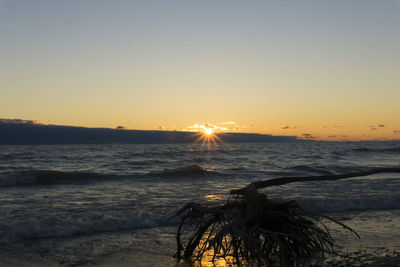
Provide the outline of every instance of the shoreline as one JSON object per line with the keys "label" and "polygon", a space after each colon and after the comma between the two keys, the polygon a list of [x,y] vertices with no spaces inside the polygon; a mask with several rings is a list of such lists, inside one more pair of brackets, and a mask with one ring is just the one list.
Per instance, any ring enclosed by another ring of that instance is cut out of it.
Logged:
{"label": "shoreline", "polygon": [[[190,265],[186,264],[178,264],[175,259],[171,256],[163,254],[156,254],[148,252],[140,255],[134,254],[132,253],[132,249],[123,249],[118,252],[96,258],[89,258],[71,262],[65,261],[61,259],[41,257],[40,255],[26,255],[22,257],[19,255],[13,255],[6,257],[2,254],[0,261],[0,267],[17,266],[31,266],[35,267],[44,266],[97,266],[101,267],[110,266],[140,266],[153,266],[157,267],[168,266],[185,267]],[[375,256],[371,254],[365,254],[356,252],[343,258],[342,256],[333,257],[332,259],[327,258],[323,262],[319,261],[314,262],[311,266],[339,267],[340,266],[367,266],[398,267],[400,263],[400,254],[399,250],[394,252],[388,252],[379,256]],[[202,266],[235,266],[233,265],[226,265],[222,263],[218,263],[214,265],[210,262],[202,262]]]}
{"label": "shoreline", "polygon": [[[189,266],[185,264],[178,264],[173,256],[175,252],[175,227],[168,226],[130,231],[110,233],[101,233],[92,235],[71,237],[71,238],[44,239],[20,242],[1,246],[0,255],[0,267],[13,266],[116,266],[173,266],[180,267]],[[395,248],[383,247],[370,247],[366,244],[358,248],[354,247],[337,247],[338,255],[328,255],[323,259],[314,259],[311,266],[379,266],[398,267],[400,262],[400,246]],[[213,266],[212,262],[203,262],[201,266]],[[215,266],[233,266],[220,263]]]}

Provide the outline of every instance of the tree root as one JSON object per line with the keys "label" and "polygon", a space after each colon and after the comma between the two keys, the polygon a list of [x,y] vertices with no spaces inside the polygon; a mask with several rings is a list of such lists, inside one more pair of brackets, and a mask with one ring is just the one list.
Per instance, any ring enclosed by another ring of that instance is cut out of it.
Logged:
{"label": "tree root", "polygon": [[190,262],[200,262],[207,253],[211,252],[213,262],[218,257],[222,257],[226,260],[238,265],[245,263],[255,263],[259,265],[269,265],[273,263],[285,266],[293,266],[309,259],[317,253],[332,253],[334,242],[327,227],[322,220],[326,218],[352,232],[359,237],[355,231],[342,223],[323,215],[309,212],[301,208],[295,201],[279,202],[269,200],[266,195],[256,190],[265,187],[303,181],[334,180],[386,172],[400,172],[400,168],[391,168],[389,169],[378,169],[366,172],[341,175],[302,177],[279,178],[253,183],[239,190],[232,190],[231,196],[225,204],[212,206],[206,206],[191,202],[184,206],[175,216],[181,216],[181,221],[177,233],[177,258]]}

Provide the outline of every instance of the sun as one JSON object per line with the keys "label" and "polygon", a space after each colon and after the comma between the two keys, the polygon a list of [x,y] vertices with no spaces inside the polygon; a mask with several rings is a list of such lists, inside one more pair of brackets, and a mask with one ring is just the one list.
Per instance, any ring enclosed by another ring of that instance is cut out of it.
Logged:
{"label": "sun", "polygon": [[213,129],[209,128],[207,128],[204,130],[204,134],[209,136],[213,134],[214,130],[213,132]]}
{"label": "sun", "polygon": [[205,146],[205,145],[209,148],[213,145],[218,146],[217,142],[218,143],[222,143],[222,142],[221,138],[217,135],[219,135],[218,131],[218,127],[214,126],[210,124],[207,124],[203,125],[199,125],[197,135],[199,136],[195,142],[201,142],[201,147]]}
{"label": "sun", "polygon": [[201,143],[201,147],[207,146],[210,149],[212,145],[214,145],[218,148],[218,143],[223,143],[223,140],[218,136],[223,134],[220,131],[222,128],[212,124],[208,123],[205,123],[201,124],[195,124],[187,128],[197,133],[194,134],[198,136],[196,140],[195,139],[195,143]]}

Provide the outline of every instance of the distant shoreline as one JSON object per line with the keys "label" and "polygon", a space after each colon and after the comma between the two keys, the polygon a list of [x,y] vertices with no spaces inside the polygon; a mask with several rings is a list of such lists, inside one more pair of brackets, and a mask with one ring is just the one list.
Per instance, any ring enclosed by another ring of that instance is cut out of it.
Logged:
{"label": "distant shoreline", "polygon": [[[24,123],[0,123],[0,145],[42,145],[83,144],[179,144],[199,142],[199,133],[195,132],[171,131],[130,130],[122,129],[98,128],[92,128],[69,126],[48,125]],[[278,142],[284,142],[305,141],[293,136],[277,136],[265,134],[249,133],[222,133],[218,135],[222,138],[224,143],[255,143]]]}

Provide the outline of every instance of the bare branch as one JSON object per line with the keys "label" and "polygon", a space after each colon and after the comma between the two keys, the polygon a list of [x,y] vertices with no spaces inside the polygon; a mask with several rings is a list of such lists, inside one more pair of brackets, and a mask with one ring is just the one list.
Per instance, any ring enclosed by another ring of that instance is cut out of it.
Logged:
{"label": "bare branch", "polygon": [[276,178],[268,180],[254,182],[244,188],[231,191],[231,194],[243,195],[244,191],[251,187],[255,187],[255,189],[259,189],[269,187],[283,185],[296,182],[317,181],[322,181],[337,180],[349,178],[359,177],[371,175],[381,173],[400,173],[400,168],[378,168],[371,170],[367,171],[350,173],[335,175],[312,176],[294,177],[284,177]]}

